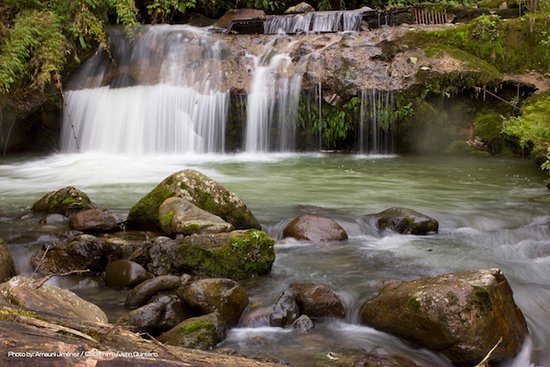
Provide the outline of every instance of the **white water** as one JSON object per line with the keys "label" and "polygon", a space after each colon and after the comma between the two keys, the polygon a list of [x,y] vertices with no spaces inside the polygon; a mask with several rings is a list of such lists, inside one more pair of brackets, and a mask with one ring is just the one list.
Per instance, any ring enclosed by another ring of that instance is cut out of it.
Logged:
{"label": "white water", "polygon": [[364,12],[371,9],[366,7],[358,10],[350,11],[339,11],[313,12],[291,15],[268,16],[264,23],[264,34],[277,34],[282,33],[286,34],[307,33],[320,33],[344,31],[359,31],[361,28],[361,22]]}
{"label": "white water", "polygon": [[394,110],[393,91],[362,90],[359,122],[358,149],[361,154],[387,154],[395,151],[394,142],[392,116]]}
{"label": "white water", "polygon": [[120,32],[112,31],[110,40],[113,51],[111,53],[119,67],[115,69],[109,67],[109,60],[104,50],[88,60],[66,94],[61,142],[62,152],[100,151],[114,153],[144,154],[153,153],[196,153],[223,152],[225,148],[225,132],[229,95],[224,89],[220,55],[222,47],[219,42],[212,42],[207,32],[187,26],[158,26],[143,28],[142,33],[135,41],[135,45],[130,46]]}

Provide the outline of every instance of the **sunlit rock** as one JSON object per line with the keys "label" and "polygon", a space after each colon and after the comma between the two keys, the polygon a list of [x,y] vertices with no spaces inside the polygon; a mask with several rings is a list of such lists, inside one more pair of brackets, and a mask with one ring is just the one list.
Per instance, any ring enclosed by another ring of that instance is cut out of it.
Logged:
{"label": "sunlit rock", "polygon": [[346,231],[335,221],[329,218],[316,215],[304,214],[295,218],[283,229],[283,237],[292,237],[301,240],[316,242],[339,241],[344,240],[348,238]]}

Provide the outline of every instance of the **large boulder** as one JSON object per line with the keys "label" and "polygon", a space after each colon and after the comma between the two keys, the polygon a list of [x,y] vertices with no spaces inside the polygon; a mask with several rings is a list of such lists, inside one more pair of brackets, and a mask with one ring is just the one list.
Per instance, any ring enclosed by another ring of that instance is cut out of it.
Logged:
{"label": "large boulder", "polygon": [[384,230],[388,229],[402,234],[425,235],[431,232],[437,233],[438,231],[439,224],[437,220],[408,208],[393,207],[378,213],[365,216],[368,220],[373,220],[375,224],[379,229]]}
{"label": "large boulder", "polygon": [[87,210],[82,210],[70,216],[69,221],[69,227],[74,230],[85,232],[113,232],[120,229],[117,222],[117,218],[110,212],[98,209],[85,209]]}
{"label": "large boulder", "polygon": [[283,237],[292,237],[298,240],[302,240],[315,242],[338,241],[344,240],[348,238],[346,231],[336,222],[332,219],[316,215],[308,214],[303,214],[293,219],[283,230]]}
{"label": "large boulder", "polygon": [[226,337],[227,327],[223,318],[219,313],[215,312],[206,315],[190,318],[185,320],[170,330],[160,335],[158,339],[162,342],[171,345],[204,350],[212,348]]}
{"label": "large boulder", "polygon": [[5,303],[20,307],[32,312],[67,319],[75,319],[83,322],[108,323],[107,317],[103,311],[95,305],[84,300],[75,294],[67,290],[55,286],[44,284],[40,281],[33,278],[22,276],[16,276],[7,282],[0,284],[0,297]]}
{"label": "large boulder", "polygon": [[247,231],[235,231],[227,233],[194,235],[186,237],[180,240],[171,240],[167,238],[157,238],[147,249],[149,260],[147,264],[148,270],[154,275],[185,273],[211,277],[230,278],[236,280],[241,280],[257,275],[267,274],[270,270],[275,259],[274,240],[267,236],[264,232],[252,229]]}
{"label": "large boulder", "polygon": [[0,239],[0,283],[16,275],[16,272],[14,262],[10,252],[3,240]]}
{"label": "large boulder", "polygon": [[484,269],[460,273],[435,276],[385,286],[374,299],[365,303],[360,310],[362,323],[383,331],[391,333],[418,345],[445,354],[456,366],[471,366],[480,362],[502,337],[502,341],[490,357],[490,361],[500,361],[513,357],[519,350],[528,332],[524,316],[514,302],[511,289],[505,277],[499,269]]}
{"label": "large boulder", "polygon": [[194,281],[179,289],[177,293],[181,300],[193,310],[201,314],[205,314],[213,312],[219,312],[226,322],[228,326],[233,326],[237,325],[241,315],[248,304],[249,300],[245,289],[236,282],[230,279],[211,278]]}
{"label": "large boulder", "polygon": [[147,271],[139,264],[132,261],[119,259],[108,264],[105,273],[105,283],[112,288],[117,288],[134,287],[147,279],[148,277]]}
{"label": "large boulder", "polygon": [[262,10],[246,8],[239,9],[231,9],[226,12],[213,26],[221,28],[226,28],[226,29],[230,26],[231,22],[239,20],[260,19],[265,19],[266,15],[264,11]]}
{"label": "large boulder", "polygon": [[210,178],[194,170],[186,169],[173,174],[168,177],[132,207],[127,219],[128,226],[138,229],[153,229],[159,227],[159,208],[164,201],[171,197],[180,197],[186,199],[196,206],[213,214],[220,217],[227,222],[231,224],[237,229],[261,228],[257,220],[244,203],[237,195]]}
{"label": "large boulder", "polygon": [[177,197],[172,197],[165,200],[159,207],[159,223],[162,230],[166,233],[170,235],[178,234],[189,235],[197,233],[212,233],[229,232],[234,229],[232,225],[226,222],[218,216],[210,213],[194,205],[189,201],[185,199]]}
{"label": "large boulder", "polygon": [[284,13],[287,14],[293,14],[310,12],[314,12],[315,8],[309,4],[305,2],[303,2],[293,6],[292,6],[286,9]]}
{"label": "large boulder", "polygon": [[89,270],[98,272],[103,270],[106,265],[106,259],[104,255],[103,243],[97,238],[91,235],[81,235],[51,247],[46,247],[35,252],[31,258],[31,262],[37,272],[41,274],[49,274],[62,273],[77,270]]}
{"label": "large boulder", "polygon": [[345,317],[345,306],[342,300],[332,289],[327,286],[313,283],[292,283],[289,289],[293,292],[296,298],[296,302],[300,310],[300,314],[304,314],[313,319],[326,317],[343,318]]}
{"label": "large boulder", "polygon": [[50,192],[45,195],[33,205],[32,210],[36,212],[55,213],[67,215],[81,210],[95,208],[95,206],[85,193],[73,187],[69,186],[70,187],[65,187],[59,190]]}
{"label": "large boulder", "polygon": [[139,307],[144,305],[154,296],[162,292],[174,290],[186,284],[190,279],[189,275],[184,274],[183,276],[165,275],[159,276],[145,281],[140,284],[128,292],[125,303],[126,306],[133,308]]}

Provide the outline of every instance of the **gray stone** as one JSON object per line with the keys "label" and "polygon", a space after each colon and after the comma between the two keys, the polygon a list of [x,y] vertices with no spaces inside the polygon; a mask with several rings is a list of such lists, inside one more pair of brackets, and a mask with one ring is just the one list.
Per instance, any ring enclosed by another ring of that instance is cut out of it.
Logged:
{"label": "gray stone", "polygon": [[174,290],[186,284],[190,279],[189,275],[178,276],[168,275],[163,275],[144,281],[129,292],[125,302],[126,306],[133,308],[141,306],[147,303],[151,297],[161,292]]}
{"label": "gray stone", "polygon": [[299,308],[296,302],[296,297],[292,290],[287,289],[279,298],[274,306],[272,314],[270,316],[270,325],[273,326],[283,327],[291,324],[298,318],[299,314]]}
{"label": "gray stone", "polygon": [[292,324],[292,328],[296,329],[303,333],[307,333],[308,332],[315,327],[315,326],[312,320],[306,315],[301,315],[300,317],[295,320]]}
{"label": "gray stone", "polygon": [[382,230],[388,229],[403,234],[424,235],[431,232],[438,233],[439,222],[433,218],[417,212],[411,209],[405,208],[393,207],[378,213],[365,216],[368,219],[373,219],[378,228]]}
{"label": "gray stone", "polygon": [[69,218],[69,227],[72,229],[84,232],[113,232],[120,229],[117,223],[117,218],[110,212],[98,209],[86,209],[73,214]]}

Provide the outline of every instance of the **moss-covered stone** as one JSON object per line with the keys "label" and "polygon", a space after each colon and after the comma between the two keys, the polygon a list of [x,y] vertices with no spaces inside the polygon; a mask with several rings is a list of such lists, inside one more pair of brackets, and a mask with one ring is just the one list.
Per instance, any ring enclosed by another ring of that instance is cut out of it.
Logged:
{"label": "moss-covered stone", "polygon": [[225,234],[191,236],[184,239],[178,246],[174,263],[176,270],[181,272],[241,280],[252,276],[265,274],[269,272],[275,259],[274,240],[261,231],[251,229],[247,231],[235,231]]}
{"label": "moss-covered stone", "polygon": [[214,312],[207,315],[187,319],[183,321],[170,330],[162,334],[158,339],[166,344],[198,349],[210,349],[225,338],[227,327],[223,319],[219,313]]}
{"label": "moss-covered stone", "polygon": [[82,210],[95,208],[95,206],[85,193],[73,187],[69,186],[56,191],[50,192],[45,195],[33,205],[32,210],[36,212],[57,213],[65,215]]}
{"label": "moss-covered stone", "polygon": [[[131,208],[127,221],[130,227],[141,229],[159,228],[159,215],[158,211],[161,204],[167,199],[174,196],[184,198],[196,206],[221,218],[238,229],[260,228],[259,223],[241,199],[237,195],[210,178],[197,171],[187,169],[175,173],[168,177]],[[169,217],[163,217],[163,223],[167,221]]]}
{"label": "moss-covered stone", "polygon": [[425,235],[432,232],[437,233],[439,225],[438,221],[430,217],[407,208],[392,207],[379,213],[364,216],[369,220],[373,219],[377,227],[382,230],[391,230],[402,234]]}

